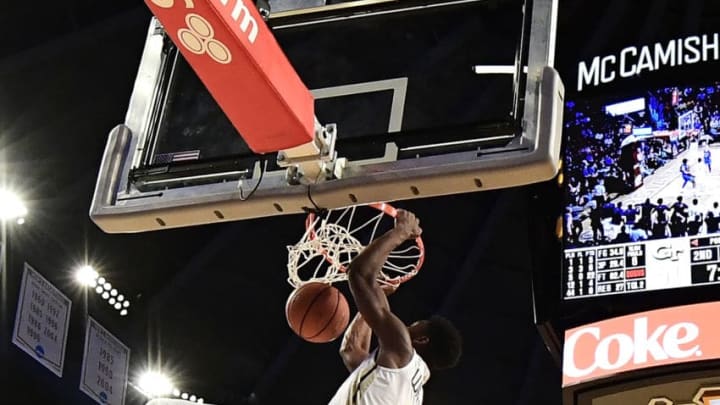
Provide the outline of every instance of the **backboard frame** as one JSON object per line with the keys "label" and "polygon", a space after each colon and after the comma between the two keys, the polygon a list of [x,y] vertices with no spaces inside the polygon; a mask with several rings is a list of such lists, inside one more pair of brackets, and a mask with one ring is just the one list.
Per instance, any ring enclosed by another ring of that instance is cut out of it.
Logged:
{"label": "backboard frame", "polygon": [[[261,172],[261,159],[257,159],[246,172],[237,173],[236,181],[223,180],[184,187],[141,191],[131,180],[131,171],[141,166],[149,135],[157,121],[157,106],[163,102],[163,86],[167,64],[173,62],[166,51],[168,42],[159,23],[153,18],[149,27],[141,61],[125,121],[110,132],[100,169],[90,210],[90,218],[107,233],[139,232],[269,216],[301,213],[315,204],[329,209],[381,201],[393,201],[505,188],[536,183],[553,178],[559,170],[564,88],[562,81],[554,67],[555,37],[558,0],[535,0],[530,3],[532,8],[527,39],[528,52],[525,66],[518,66],[517,71],[525,71],[522,117],[519,128],[488,127],[484,133],[513,140],[505,146],[422,156],[412,159],[397,159],[401,148],[388,141],[384,158],[359,161],[342,159],[342,150],[337,151],[340,158],[335,167],[337,179],[310,185],[288,185],[284,169]],[[331,6],[280,13],[277,24],[314,24],[329,18],[346,18],[348,13],[360,13],[367,4],[359,4],[359,8]],[[393,12],[403,12],[402,7],[439,7],[480,0],[456,0],[439,2],[402,2],[354,2],[391,7]],[[242,198],[239,187],[248,190],[258,186],[251,199]],[[401,77],[390,86],[401,95]],[[479,142],[492,141],[496,137],[487,137]],[[324,90],[316,89],[315,93],[321,97]],[[377,12],[388,12],[386,7]]]}

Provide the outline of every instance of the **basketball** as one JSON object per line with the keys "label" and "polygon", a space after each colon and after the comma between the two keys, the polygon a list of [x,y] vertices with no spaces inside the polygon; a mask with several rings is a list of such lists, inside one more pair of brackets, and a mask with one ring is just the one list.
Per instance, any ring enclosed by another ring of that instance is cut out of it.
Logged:
{"label": "basketball", "polygon": [[316,282],[310,282],[293,291],[286,302],[286,315],[290,328],[299,336],[308,342],[323,343],[333,341],[341,335],[349,323],[349,307],[345,296],[336,288],[329,284]]}

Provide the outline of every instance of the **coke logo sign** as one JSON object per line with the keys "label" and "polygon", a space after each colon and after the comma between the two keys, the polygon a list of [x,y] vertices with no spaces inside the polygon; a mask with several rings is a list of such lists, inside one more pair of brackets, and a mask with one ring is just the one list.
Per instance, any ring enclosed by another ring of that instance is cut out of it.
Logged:
{"label": "coke logo sign", "polygon": [[[695,345],[687,349],[683,349],[681,345],[693,342],[699,335],[698,326],[692,323],[681,323],[671,326],[661,325],[649,334],[647,318],[643,317],[635,320],[634,325],[634,335],[620,333],[602,337],[600,327],[589,327],[581,329],[570,336],[565,347],[566,353],[570,354],[574,352],[579,340],[583,338],[590,339],[596,344],[593,363],[587,367],[581,368],[575,365],[574,356],[570,355],[566,364],[565,373],[573,377],[584,377],[591,374],[599,369],[611,371],[622,367],[631,362],[635,364],[641,364],[651,360],[655,361],[666,360],[670,358],[683,359],[695,355],[701,356],[699,345]],[[617,348],[617,354],[611,358],[611,350],[613,346]]]}
{"label": "coke logo sign", "polygon": [[699,360],[720,358],[720,343],[718,338],[720,329],[712,319],[713,314],[720,310],[720,303],[710,303],[665,309],[612,319],[576,328],[566,332],[563,360],[563,386],[633,370],[650,367]]}

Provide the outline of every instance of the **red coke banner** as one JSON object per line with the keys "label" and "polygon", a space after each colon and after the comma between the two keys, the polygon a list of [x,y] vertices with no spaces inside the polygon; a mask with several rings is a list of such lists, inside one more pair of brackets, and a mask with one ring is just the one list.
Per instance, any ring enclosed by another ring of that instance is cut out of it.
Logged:
{"label": "red coke banner", "polygon": [[717,315],[720,311],[720,302],[693,305],[669,308],[624,316],[586,325],[566,331],[563,359],[563,387],[624,372],[653,367],[694,361],[720,359],[720,324],[717,320]]}
{"label": "red coke banner", "polygon": [[145,0],[151,11],[159,20],[167,33],[251,149],[256,153],[265,153],[286,149],[310,142],[313,138],[315,121],[313,97],[291,65],[253,3],[248,0]]}

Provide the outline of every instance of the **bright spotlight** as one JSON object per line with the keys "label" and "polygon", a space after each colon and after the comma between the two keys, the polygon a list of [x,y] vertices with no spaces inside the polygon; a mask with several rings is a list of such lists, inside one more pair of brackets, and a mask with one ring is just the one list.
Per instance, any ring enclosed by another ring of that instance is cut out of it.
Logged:
{"label": "bright spotlight", "polygon": [[110,298],[109,301],[108,301],[110,305],[114,305],[116,302],[115,298]]}
{"label": "bright spotlight", "polygon": [[199,398],[198,397],[197,402],[201,404],[204,403],[204,399],[203,398]]}
{"label": "bright spotlight", "polygon": [[109,291],[113,288],[112,287],[111,283],[107,282],[105,282],[103,286],[105,290]]}
{"label": "bright spotlight", "polygon": [[17,224],[19,225],[23,225],[25,222],[25,218],[18,218],[17,220]]}
{"label": "bright spotlight", "polygon": [[123,302],[123,306],[124,308],[128,308],[130,306],[130,302],[126,300],[126,301]]}
{"label": "bright spotlight", "polygon": [[189,400],[195,402],[196,400],[197,399],[195,395],[191,395],[189,399],[191,399]]}
{"label": "bright spotlight", "polygon": [[180,391],[176,388],[174,389],[173,389],[172,393],[175,397],[179,397],[180,395]]}
{"label": "bright spotlight", "polygon": [[102,286],[97,286],[95,289],[96,293],[101,294],[102,294],[104,290],[103,290]]}
{"label": "bright spotlight", "polygon": [[104,285],[106,283],[106,279],[103,277],[99,277],[97,281],[99,285]]}
{"label": "bright spotlight", "polygon": [[95,282],[98,277],[98,273],[89,265],[86,265],[81,267],[76,271],[75,276],[76,280],[83,286],[90,286]]}
{"label": "bright spotlight", "polygon": [[162,373],[152,371],[148,371],[141,375],[138,381],[138,385],[145,394],[150,397],[160,397],[169,395],[173,390],[173,385],[170,379]]}
{"label": "bright spotlight", "polygon": [[118,293],[116,289],[113,288],[110,292],[111,296],[115,297],[115,295],[116,297]]}
{"label": "bright spotlight", "polygon": [[124,301],[124,295],[120,294],[119,294],[117,298],[118,301],[120,302]]}
{"label": "bright spotlight", "polygon": [[26,216],[28,212],[26,207],[18,195],[11,191],[4,189],[0,189],[0,219],[5,220],[22,218]]}
{"label": "bright spotlight", "polygon": [[126,316],[128,313],[129,312],[125,309],[124,309],[120,311],[120,315],[122,316]]}
{"label": "bright spotlight", "polygon": [[109,300],[110,296],[108,292],[104,292],[103,294],[102,292],[102,298],[107,300],[108,298]]}
{"label": "bright spotlight", "polygon": [[186,393],[182,393],[181,396],[181,398],[187,400],[188,398],[188,394]]}
{"label": "bright spotlight", "polygon": [[117,302],[114,304],[114,308],[117,310],[121,310],[122,306],[121,303]]}

